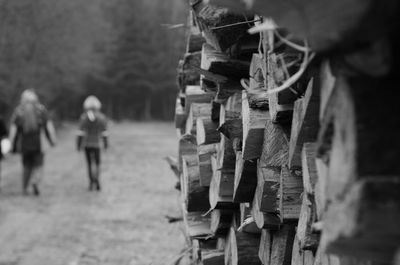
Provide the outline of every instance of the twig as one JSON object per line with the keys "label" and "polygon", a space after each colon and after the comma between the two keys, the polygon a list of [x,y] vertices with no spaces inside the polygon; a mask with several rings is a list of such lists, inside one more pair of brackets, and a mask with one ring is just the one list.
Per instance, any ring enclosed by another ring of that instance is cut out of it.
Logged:
{"label": "twig", "polygon": [[232,24],[222,25],[224,26],[213,27],[209,28],[209,30],[213,30],[225,28],[229,27],[233,27],[236,26],[250,23],[255,22],[261,21],[260,19],[256,19],[256,20],[247,21],[234,23]]}

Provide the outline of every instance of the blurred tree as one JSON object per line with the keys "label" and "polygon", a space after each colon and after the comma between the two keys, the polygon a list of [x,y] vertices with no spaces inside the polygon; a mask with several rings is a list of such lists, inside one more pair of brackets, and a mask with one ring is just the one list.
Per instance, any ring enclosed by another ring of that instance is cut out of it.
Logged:
{"label": "blurred tree", "polygon": [[88,1],[84,0],[0,0],[0,114],[9,114],[17,102],[22,90],[32,87],[36,89],[44,102],[54,109],[61,118],[74,118],[78,116],[83,98],[89,94],[97,94],[104,102],[105,109],[110,116],[120,119],[125,118],[147,119],[156,118],[171,118],[174,103],[175,85],[175,65],[183,50],[183,29],[169,31],[159,25],[166,23],[182,23],[185,19],[185,6],[182,0],[163,1],[97,0]]}

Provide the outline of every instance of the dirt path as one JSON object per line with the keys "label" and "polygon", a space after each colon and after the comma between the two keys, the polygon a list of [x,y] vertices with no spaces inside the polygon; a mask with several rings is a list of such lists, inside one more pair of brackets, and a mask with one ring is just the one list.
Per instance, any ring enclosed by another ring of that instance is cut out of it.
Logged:
{"label": "dirt path", "polygon": [[168,260],[181,250],[183,243],[179,224],[170,225],[165,221],[164,214],[176,214],[177,196],[173,189],[175,179],[162,157],[175,153],[176,137],[172,125],[167,123],[129,123],[112,126],[111,148],[103,157],[104,165],[102,175],[103,190],[99,193],[87,191],[86,171],[82,154],[77,154],[74,149],[74,138],[72,128],[63,133],[57,147],[47,152],[45,175],[41,187],[42,194],[39,198],[22,196],[19,157],[11,157],[2,164],[3,173],[0,196],[0,265],[78,265],[109,264],[128,265],[167,264]]}

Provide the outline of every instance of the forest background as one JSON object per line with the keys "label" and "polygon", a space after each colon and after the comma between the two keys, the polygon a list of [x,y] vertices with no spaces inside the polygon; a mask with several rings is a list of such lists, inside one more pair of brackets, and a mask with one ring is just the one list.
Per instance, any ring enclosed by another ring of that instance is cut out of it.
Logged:
{"label": "forest background", "polygon": [[186,23],[186,0],[21,0],[0,0],[0,115],[7,118],[18,103],[21,91],[27,88],[34,88],[38,93],[41,100],[58,120],[76,119],[82,110],[82,102],[87,95],[92,94],[97,95],[103,103],[103,111],[110,117],[116,120],[127,119],[143,120],[158,119],[172,119],[176,95],[176,71],[177,63],[184,51],[184,26],[171,29],[164,25]]}

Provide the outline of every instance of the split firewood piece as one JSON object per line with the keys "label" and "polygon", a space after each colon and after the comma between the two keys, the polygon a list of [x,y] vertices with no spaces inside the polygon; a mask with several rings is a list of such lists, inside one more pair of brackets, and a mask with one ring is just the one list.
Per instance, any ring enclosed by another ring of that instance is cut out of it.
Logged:
{"label": "split firewood piece", "polygon": [[319,242],[319,233],[313,231],[312,226],[317,220],[316,217],[316,211],[314,199],[314,196],[308,193],[304,193],[302,197],[302,203],[300,211],[299,220],[297,227],[297,231],[296,233],[299,245],[300,245],[300,249],[305,250],[311,250],[315,251],[317,249]]}
{"label": "split firewood piece", "polygon": [[212,101],[211,114],[211,119],[212,121],[218,123],[219,125],[220,115],[220,110],[221,104],[216,102],[217,101]]}
{"label": "split firewood piece", "polygon": [[[229,173],[224,173],[224,178],[222,178],[222,172],[218,170],[215,171],[211,180],[209,191],[209,201],[212,209],[238,209],[238,204],[233,202],[232,194],[233,192],[233,175],[230,176],[232,179],[231,184],[229,184],[230,180],[229,181]],[[221,181],[223,180],[227,182],[222,184],[222,188],[228,188],[221,191]],[[232,192],[230,196],[229,194],[229,187],[231,186]],[[212,157],[212,161],[214,161],[217,159]],[[229,195],[219,195],[221,194],[227,194]]]}
{"label": "split firewood piece", "polygon": [[258,255],[258,248],[260,241],[260,234],[253,234],[242,232],[237,231],[234,227],[231,227],[228,238],[228,242],[229,246],[225,252],[225,264],[240,265],[261,265]]}
{"label": "split firewood piece", "polygon": [[[198,262],[202,262],[203,258],[209,254],[213,253],[216,251],[217,243],[217,239],[215,238],[208,238],[204,239],[200,238],[196,238],[192,240],[192,260]],[[213,259],[212,256],[210,256],[212,262]]]}
{"label": "split firewood piece", "polygon": [[233,175],[234,173],[236,161],[236,157],[235,153],[233,149],[233,145],[232,140],[229,139],[224,136],[221,136],[220,147],[217,153],[217,165],[216,169],[217,169],[222,172],[227,172],[232,174]]}
{"label": "split firewood piece", "polygon": [[233,218],[234,212],[233,210],[219,209],[213,209],[211,213],[211,225],[210,227],[213,234],[218,237],[223,237],[227,235],[229,231]]}
{"label": "split firewood piece", "polygon": [[192,103],[211,103],[213,99],[215,96],[215,92],[206,92],[202,90],[200,86],[186,86],[185,93],[185,112],[188,116],[190,109]]}
{"label": "split firewood piece", "polygon": [[[251,27],[251,23],[246,23],[253,19],[249,16],[245,16],[241,14],[234,13],[225,8],[220,8],[212,5],[208,5],[201,1],[199,1],[194,5],[191,6],[196,18],[197,23],[208,43],[212,45],[216,50],[223,52],[227,51],[231,46],[239,41],[244,36],[248,35],[247,30]],[[232,27],[229,24],[240,23]]]}
{"label": "split firewood piece", "polygon": [[[268,98],[269,102],[269,113],[272,121],[282,124],[290,124],[292,119],[293,109],[293,103],[297,96],[289,89],[278,93],[270,93]],[[285,77],[282,68],[278,67],[277,62],[277,58],[276,54],[272,53],[270,54],[266,54],[267,58],[267,71],[268,75],[265,81],[265,85],[268,90],[271,90],[277,87],[282,81],[283,84]]]}
{"label": "split firewood piece", "polygon": [[242,152],[242,139],[240,138],[234,138],[232,142],[233,148],[234,151],[236,156],[238,155],[238,152]]}
{"label": "split firewood piece", "polygon": [[267,89],[265,85],[263,73],[263,65],[264,57],[258,53],[252,54],[252,60],[250,66],[250,78],[248,84],[245,88],[247,92],[248,99],[249,105],[252,108],[267,110],[269,109],[268,97],[267,93]]}
{"label": "split firewood piece", "polygon": [[241,203],[240,206],[240,225],[238,229],[241,231],[248,233],[257,234],[261,234],[261,230],[256,224],[251,212],[252,211],[251,206],[249,203]]}
{"label": "split firewood piece", "polygon": [[250,108],[246,93],[247,92],[243,91],[242,96],[242,111],[243,133],[243,144],[242,151],[244,160],[248,160],[257,159],[261,156],[263,140],[264,136],[264,129],[269,118],[268,115],[268,111],[261,110],[255,109]]}
{"label": "split firewood piece", "polygon": [[240,78],[247,78],[249,74],[249,69],[250,65],[249,62],[237,60],[238,59],[233,59],[228,55],[219,51],[215,50],[212,46],[208,44],[204,44],[202,49],[201,64],[201,68],[212,73],[222,75],[232,80],[240,80]]}
{"label": "split firewood piece", "polygon": [[233,140],[235,138],[242,138],[243,133],[241,112],[228,110],[225,106],[221,105],[220,112],[220,123],[218,129],[219,132],[229,139]]}
{"label": "split firewood piece", "polygon": [[196,130],[197,144],[200,145],[214,144],[220,141],[220,134],[218,130],[218,123],[212,121],[211,116],[210,114],[210,117],[201,117],[197,118],[196,123]]}
{"label": "split firewood piece", "polygon": [[301,204],[301,196],[303,192],[303,183],[302,176],[296,172],[290,171],[287,166],[283,166],[281,172],[280,179],[279,202],[279,206],[280,216],[283,222],[299,219]]}
{"label": "split firewood piece", "polygon": [[297,230],[297,237],[299,241],[300,248],[304,250],[311,250],[315,251],[318,246],[319,240],[319,232],[313,230],[312,225],[317,222],[317,210],[315,200],[315,188],[316,182],[318,177],[316,173],[316,163],[315,159],[316,153],[316,145],[313,143],[305,143],[303,147],[302,157],[303,179],[303,185],[304,189],[300,214]]}
{"label": "split firewood piece", "polygon": [[[295,5],[288,6],[286,3],[278,1],[244,1],[246,8],[243,8],[243,4],[239,1],[211,0],[209,3],[221,7],[229,7],[232,12],[255,12],[265,17],[270,17],[274,20],[276,24],[283,28],[287,28],[296,38],[301,40],[306,39],[308,44],[315,51],[326,51],[341,47],[352,47],[357,43],[374,40],[388,33],[382,28],[390,28],[396,17],[397,1],[389,1],[385,4],[380,2],[379,3],[360,1],[356,0],[352,1],[336,1],[334,2],[326,0],[317,2],[300,1]],[[370,10],[380,10],[379,14]]]}
{"label": "split firewood piece", "polygon": [[201,238],[199,239],[209,238],[212,234],[210,228],[210,221],[211,221],[210,217],[203,216],[203,212],[188,212],[182,216],[184,216],[184,221],[186,233],[187,237],[194,239],[195,238]]}
{"label": "split firewood piece", "polygon": [[347,191],[342,199],[331,203],[324,217],[324,222],[321,239],[321,247],[325,249],[330,253],[344,255],[351,255],[355,257],[364,258],[382,262],[392,262],[392,259],[399,245],[400,231],[398,220],[400,220],[400,179],[396,176],[391,177],[377,176],[373,176],[368,177],[351,184]]}
{"label": "split firewood piece", "polygon": [[181,177],[180,176],[178,161],[176,157],[171,156],[167,156],[163,158],[167,161],[167,162],[177,178]]}
{"label": "split firewood piece", "polygon": [[184,59],[179,62],[178,69],[178,80],[180,91],[185,91],[185,87],[190,85],[193,86],[198,86],[200,83],[200,75],[198,71],[196,70],[200,67],[201,61],[201,53],[202,52],[199,51],[191,53],[186,53],[183,58]]}
{"label": "split firewood piece", "polygon": [[304,251],[301,249],[299,240],[297,236],[295,236],[293,244],[291,259],[291,264],[296,265],[304,265]]}
{"label": "split firewood piece", "polygon": [[315,256],[313,251],[308,250],[304,250],[303,253],[303,264],[306,265],[313,265],[317,264],[315,262]]}
{"label": "split firewood piece", "polygon": [[211,157],[216,154],[218,148],[218,144],[212,144],[208,145],[201,145],[197,147],[198,153],[199,162],[200,178],[200,185],[206,187],[210,186],[210,184],[213,173],[211,162]]}
{"label": "split firewood piece", "polygon": [[[259,247],[259,253],[258,253],[261,263],[265,265],[269,265],[270,263],[271,258],[272,238],[272,232],[268,229],[262,229],[260,242]],[[292,265],[296,265],[298,264],[294,264]]]}
{"label": "split firewood piece", "polygon": [[286,224],[281,227],[281,229],[272,232],[272,241],[271,252],[270,265],[291,265],[291,259],[295,234],[295,226],[290,224]]}
{"label": "split firewood piece", "polygon": [[[296,264],[301,265],[316,265],[318,264],[322,265],[319,263],[314,263],[315,259],[314,255],[315,251],[301,249],[301,246],[298,238],[295,236],[292,253],[292,259],[291,263],[292,265]],[[330,265],[346,265],[346,263],[343,264],[339,263],[340,264],[332,263],[327,263]],[[358,264],[356,265],[360,265],[362,264]]]}
{"label": "split firewood piece", "polygon": [[[281,224],[281,220],[277,213],[265,213],[260,210],[260,208],[259,201],[254,198],[252,205],[252,215],[255,221],[258,228],[263,229],[270,229],[274,230],[279,229],[279,228]],[[256,192],[257,194],[257,190],[256,188]]]}
{"label": "split firewood piece", "polygon": [[316,143],[311,143],[306,142],[308,143],[304,143],[302,151],[302,163],[303,181],[304,191],[309,194],[314,195],[315,193],[315,188],[318,177],[316,161],[316,154],[317,148]]}
{"label": "split firewood piece", "polygon": [[182,99],[178,96],[176,101],[175,110],[174,123],[175,121],[175,128],[176,128],[182,131],[183,128],[185,128],[186,120],[187,116],[184,110],[181,100]]}
{"label": "split firewood piece", "polygon": [[186,125],[186,133],[189,134],[196,135],[197,130],[196,127],[196,123],[198,118],[210,118],[211,116],[211,104],[209,103],[192,103],[190,109],[189,114],[187,118]]}
{"label": "split firewood piece", "polygon": [[289,169],[301,169],[301,152],[303,144],[306,142],[316,141],[319,127],[319,121],[318,117],[319,113],[319,104],[320,100],[319,87],[316,85],[314,85],[314,79],[310,80],[310,81],[306,91],[304,97],[297,100],[294,105],[293,117],[292,122],[290,139],[289,154]]}
{"label": "split firewood piece", "polygon": [[220,121],[218,130],[224,135],[231,140],[235,138],[242,138],[242,117],[241,113],[242,109],[242,104],[241,93],[236,93],[230,96],[224,105],[221,105],[220,112]]}
{"label": "split firewood piece", "polygon": [[266,167],[279,168],[286,164],[287,164],[289,148],[289,131],[287,126],[283,126],[274,123],[269,119],[266,124],[264,132],[264,138],[262,146],[262,152],[259,163],[261,167]]}
{"label": "split firewood piece", "polygon": [[213,178],[217,183],[218,192],[218,196],[227,196],[231,198],[233,198],[234,178],[234,173],[233,171],[223,170],[218,166],[217,157],[213,156],[211,158],[211,165],[213,172]]}
{"label": "split firewood piece", "polygon": [[261,212],[268,213],[279,213],[280,209],[280,204],[279,206],[280,198],[280,179],[281,171],[277,168],[268,167],[270,168],[264,168],[258,165],[257,172],[257,187],[255,193],[254,199],[257,203]]}
{"label": "split firewood piece", "polygon": [[400,108],[397,101],[398,91],[395,87],[397,83],[389,78],[382,78],[354,77],[348,78],[338,73],[329,105],[329,109],[322,123],[318,139],[317,157],[323,160],[329,169],[325,183],[326,202],[341,200],[353,183],[372,176],[380,178],[400,176],[400,164],[397,159],[400,155],[400,142],[397,137],[400,126],[400,119],[392,118],[400,116]]}
{"label": "split firewood piece", "polygon": [[257,160],[243,160],[242,152],[238,151],[236,154],[236,161],[235,174],[234,189],[233,200],[236,202],[252,202],[257,184]]}
{"label": "split firewood piece", "polygon": [[220,265],[224,263],[224,252],[223,250],[213,249],[215,250],[210,250],[202,251],[201,262],[201,264],[206,265]]}
{"label": "split firewood piece", "polygon": [[197,147],[196,140],[195,136],[188,134],[186,134],[180,137],[178,145],[179,145],[178,150],[178,169],[180,173],[182,170],[182,157],[186,155],[196,155],[197,153]]}
{"label": "split firewood piece", "polygon": [[205,42],[205,40],[200,31],[200,30],[197,25],[196,20],[192,11],[190,13],[189,11],[188,21],[189,29],[187,34],[186,45],[186,53],[190,53],[194,52],[201,51],[202,47],[202,46]]}
{"label": "split firewood piece", "polygon": [[182,156],[182,162],[183,166],[181,183],[183,196],[187,211],[190,212],[203,211],[207,211],[210,207],[208,199],[209,189],[200,185],[200,179],[198,159],[198,155],[192,155],[190,156]]}

